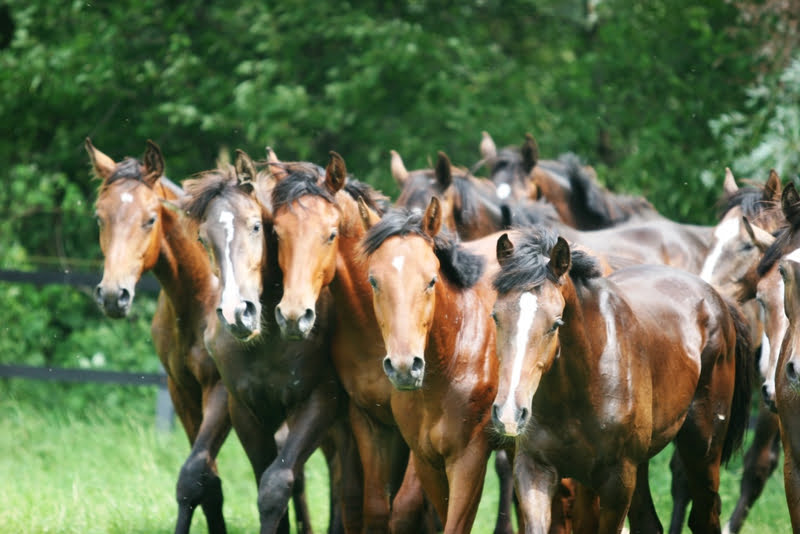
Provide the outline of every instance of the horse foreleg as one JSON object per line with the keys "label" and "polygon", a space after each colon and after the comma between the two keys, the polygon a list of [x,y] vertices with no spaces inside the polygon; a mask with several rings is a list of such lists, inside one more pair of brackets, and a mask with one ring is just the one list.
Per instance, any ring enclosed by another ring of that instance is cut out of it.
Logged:
{"label": "horse foreleg", "polygon": [[202,412],[197,413],[197,406],[186,406],[194,403],[186,390],[178,390],[173,383],[170,389],[171,396],[192,444],[191,453],[181,468],[176,487],[176,498],[178,506],[178,518],[174,532],[182,534],[189,532],[194,509],[200,504],[204,512],[209,532],[213,534],[225,534],[226,528],[222,512],[223,498],[221,483],[217,470],[216,457],[231,428],[231,423],[228,411],[228,394],[221,382],[216,381],[211,386],[204,389],[202,397]]}
{"label": "horse foreleg", "polygon": [[288,420],[289,430],[285,443],[275,459],[261,476],[258,494],[258,505],[261,522],[261,534],[271,534],[276,531],[281,520],[285,516],[295,482],[308,458],[319,445],[330,427],[341,413],[339,399],[343,395],[334,388],[321,387],[314,390],[308,398],[293,410]]}
{"label": "horse foreleg", "polygon": [[435,533],[440,530],[438,525],[435,511],[431,510],[426,505],[426,498],[416,468],[412,453],[408,461],[406,471],[399,490],[393,500],[390,524],[390,531],[394,534],[419,534],[428,532]]}
{"label": "horse foreleg", "polygon": [[523,519],[525,534],[546,534],[550,528],[552,500],[555,494],[560,479],[555,469],[551,466],[540,464],[518,449],[513,464],[514,483]]}
{"label": "horse foreleg", "polygon": [[494,530],[494,534],[513,534],[514,530],[512,525],[511,510],[514,498],[513,478],[511,461],[507,451],[501,449],[496,451],[495,456],[495,471],[498,477],[499,493],[499,498],[497,516],[496,522]]}
{"label": "horse foreleg", "polygon": [[626,516],[630,506],[637,482],[637,466],[629,461],[622,460],[618,467],[606,473],[605,481],[598,489],[599,504],[598,527],[598,532],[605,534],[619,533],[623,528]]}
{"label": "horse foreleg", "polygon": [[640,464],[637,470],[636,485],[633,495],[628,515],[630,523],[630,532],[636,534],[646,534],[648,533],[659,534],[663,532],[663,528],[657,514],[650,489],[649,484],[649,462],[645,461],[644,463]]}
{"label": "horse foreleg", "polygon": [[679,534],[682,532],[688,506],[691,500],[689,489],[684,466],[681,460],[679,452],[675,448],[669,464],[671,473],[671,493],[673,501],[673,506],[669,529],[669,534]]}
{"label": "horse foreleg", "polygon": [[735,508],[728,522],[723,529],[724,533],[735,534],[739,532],[748,514],[751,507],[761,494],[769,477],[777,466],[780,453],[780,442],[779,425],[777,415],[772,412],[761,402],[752,444],[745,454],[743,462],[743,471],[740,489],[740,495]]}
{"label": "horse foreleg", "polygon": [[466,444],[465,448],[455,455],[456,459],[450,460],[446,459],[446,468],[448,489],[447,512],[444,528],[444,534],[466,533],[470,532],[477,513],[484,482],[490,449],[484,436],[481,432],[472,442]]}

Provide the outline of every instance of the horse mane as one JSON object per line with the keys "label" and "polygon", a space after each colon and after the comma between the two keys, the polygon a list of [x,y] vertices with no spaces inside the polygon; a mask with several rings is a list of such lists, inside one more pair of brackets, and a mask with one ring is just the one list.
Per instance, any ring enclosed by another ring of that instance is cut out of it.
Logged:
{"label": "horse mane", "polygon": [[190,218],[197,221],[204,217],[209,204],[213,199],[230,195],[239,183],[234,166],[227,165],[219,168],[202,172],[183,182],[183,187],[186,193],[186,197],[181,203],[183,209]]}
{"label": "horse mane", "polygon": [[590,174],[586,172],[578,156],[572,153],[565,153],[558,158],[566,166],[566,173],[572,190],[571,205],[577,210],[576,215],[590,217],[594,226],[598,228],[613,226],[626,221],[635,215],[640,215],[655,212],[653,205],[642,197],[638,196],[614,194],[597,183]]}
{"label": "horse mane", "polygon": [[320,174],[320,168],[312,164],[298,165],[286,168],[291,172],[288,176],[277,183],[272,192],[272,199],[273,209],[277,211],[280,207],[289,206],[304,196],[308,195],[322,198],[332,204],[336,204],[334,196],[325,186],[319,183],[320,179],[325,174]]}
{"label": "horse mane", "polygon": [[457,223],[460,223],[471,220],[478,216],[481,194],[477,190],[477,186],[470,178],[467,170],[458,168],[454,169],[453,178],[453,185],[460,199],[460,209],[453,213]]}
{"label": "horse mane", "polygon": [[740,208],[742,215],[752,220],[769,211],[780,209],[780,203],[768,197],[763,186],[753,185],[738,188],[733,194],[723,198],[722,202],[723,206],[720,212],[720,218],[736,207]]}
{"label": "horse mane", "polygon": [[[504,263],[493,281],[494,287],[501,295],[520,288],[531,288],[539,286],[546,280],[558,282],[548,267],[550,252],[557,241],[558,236],[555,232],[543,226],[536,226],[523,229],[521,237],[514,248],[514,253]],[[572,249],[571,254],[571,265],[569,273],[571,279],[577,283],[602,276],[601,269],[595,258],[583,251]]]}
{"label": "horse mane", "polygon": [[544,225],[549,227],[561,222],[559,215],[553,204],[543,198],[536,201],[521,203],[505,203],[501,205],[501,210],[503,226],[508,228],[515,227],[526,227],[538,225]]}
{"label": "horse mane", "polygon": [[344,191],[354,200],[362,199],[368,207],[380,215],[384,214],[390,205],[389,198],[368,184],[348,177],[347,181],[344,187]]}
{"label": "horse mane", "polygon": [[433,245],[434,252],[440,262],[440,268],[444,276],[459,289],[467,289],[473,287],[484,272],[486,263],[485,258],[471,253],[462,247],[455,237],[446,230],[442,229],[439,234],[432,238],[422,230],[422,224],[423,212],[415,209],[396,208],[387,212],[374,226],[369,229],[362,242],[362,252],[367,258],[371,255],[390,237],[398,236],[417,235]]}
{"label": "horse mane", "polygon": [[142,172],[142,164],[138,159],[131,157],[127,157],[118,163],[114,172],[110,177],[102,181],[100,188],[101,192],[107,189],[114,182],[126,179],[136,180],[146,184],[143,178]]}
{"label": "horse mane", "polygon": [[776,240],[767,248],[758,264],[756,271],[759,277],[765,276],[782,257],[788,245],[792,238],[794,232],[791,226],[787,225],[775,232]]}

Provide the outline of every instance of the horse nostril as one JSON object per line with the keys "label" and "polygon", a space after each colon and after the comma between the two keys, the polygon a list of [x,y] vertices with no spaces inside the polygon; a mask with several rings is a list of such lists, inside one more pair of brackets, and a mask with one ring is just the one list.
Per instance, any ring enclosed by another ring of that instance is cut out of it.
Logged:
{"label": "horse nostril", "polygon": [[103,291],[102,286],[98,285],[95,288],[94,292],[95,300],[99,302],[103,300]]}
{"label": "horse nostril", "polygon": [[499,422],[499,408],[497,404],[493,404],[491,414],[493,421],[498,422]]}
{"label": "horse nostril", "polygon": [[413,359],[411,369],[411,373],[413,376],[417,376],[424,371],[424,359],[415,356]]}
{"label": "horse nostril", "polygon": [[313,309],[307,308],[304,313],[302,317],[298,321],[298,325],[300,329],[304,332],[308,331],[313,325],[315,320],[315,313]]}
{"label": "horse nostril", "polygon": [[520,409],[518,417],[518,426],[521,427],[525,424],[529,416],[529,409],[526,407],[524,407]]}
{"label": "horse nostril", "polygon": [[276,321],[281,328],[284,328],[286,325],[286,320],[281,310],[280,305],[276,305],[275,310],[275,315]]}
{"label": "horse nostril", "polygon": [[242,318],[245,320],[250,320],[254,318],[256,314],[256,308],[254,303],[250,301],[244,301],[244,309],[242,312]]}
{"label": "horse nostril", "polygon": [[389,357],[387,355],[383,360],[383,367],[384,371],[387,376],[391,376],[394,372],[393,366]]}
{"label": "horse nostril", "polygon": [[130,302],[130,294],[128,290],[123,288],[123,290],[122,288],[118,297],[118,305],[123,308],[127,306]]}

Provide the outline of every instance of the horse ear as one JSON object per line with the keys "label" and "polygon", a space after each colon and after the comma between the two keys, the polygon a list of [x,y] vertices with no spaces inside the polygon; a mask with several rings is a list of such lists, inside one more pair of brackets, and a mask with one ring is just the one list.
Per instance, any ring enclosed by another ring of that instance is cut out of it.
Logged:
{"label": "horse ear", "polygon": [[729,167],[725,167],[725,176],[723,184],[723,190],[726,195],[731,196],[737,192],[739,188],[736,182],[733,174]]}
{"label": "horse ear", "polygon": [[94,174],[99,178],[104,181],[111,177],[116,168],[116,163],[108,156],[94,147],[89,137],[85,138],[85,147],[90,157]]}
{"label": "horse ear", "polygon": [[765,182],[764,194],[763,196],[765,200],[777,200],[781,195],[781,181],[779,176],[777,172],[773,169],[771,169],[766,184]]}
{"label": "horse ear", "polygon": [[781,198],[781,202],[782,210],[787,220],[793,228],[797,227],[800,223],[800,197],[793,183],[789,182],[783,190]]}
{"label": "horse ear", "polygon": [[558,279],[570,270],[571,262],[571,253],[567,241],[563,238],[559,236],[557,242],[550,252],[550,260],[548,264],[548,268],[552,272],[556,279]]}
{"label": "horse ear", "polygon": [[345,185],[347,171],[344,160],[339,154],[334,151],[329,152],[330,159],[326,169],[325,184],[329,191],[334,194],[338,192]]}
{"label": "horse ear", "polygon": [[526,139],[522,147],[521,152],[523,160],[524,169],[527,175],[536,165],[539,158],[539,151],[538,146],[532,134],[526,133]]}
{"label": "horse ear", "polygon": [[491,164],[497,156],[497,149],[495,143],[489,133],[485,131],[481,132],[482,137],[479,148],[481,156],[487,163]]}
{"label": "horse ear", "polygon": [[365,230],[369,230],[373,226],[381,219],[374,211],[370,210],[363,198],[359,197],[357,201],[359,214],[361,220]]}
{"label": "horse ear", "polygon": [[165,162],[160,147],[153,141],[148,139],[146,142],[146,149],[143,158],[144,171],[143,176],[143,180],[151,186],[164,174],[165,166]]}
{"label": "horse ear", "polygon": [[286,170],[281,161],[276,155],[273,149],[269,146],[266,147],[267,163],[266,167],[274,180],[278,182],[286,178],[289,174]]}
{"label": "horse ear", "polygon": [[437,180],[442,188],[445,189],[449,187],[452,183],[452,174],[451,163],[447,155],[443,152],[439,150],[437,161],[435,167],[435,173]]}
{"label": "horse ear", "polygon": [[240,149],[236,149],[236,154],[235,167],[237,178],[240,184],[244,182],[251,182],[256,179],[257,173],[254,162],[246,152]]}
{"label": "horse ear", "polygon": [[405,185],[408,179],[409,174],[399,153],[394,150],[390,150],[391,160],[390,166],[392,175],[399,187],[402,189]]}
{"label": "horse ear", "polygon": [[423,217],[422,224],[422,228],[425,233],[431,237],[437,236],[441,228],[442,217],[441,212],[441,207],[438,197],[432,197]]}
{"label": "horse ear", "polygon": [[501,266],[505,265],[513,255],[514,250],[514,246],[507,233],[503,233],[498,239],[496,246],[496,254],[498,262]]}
{"label": "horse ear", "polygon": [[748,235],[753,243],[763,254],[769,247],[775,241],[775,237],[773,235],[757,226],[752,226],[748,219],[749,218],[743,216],[742,219],[743,224]]}

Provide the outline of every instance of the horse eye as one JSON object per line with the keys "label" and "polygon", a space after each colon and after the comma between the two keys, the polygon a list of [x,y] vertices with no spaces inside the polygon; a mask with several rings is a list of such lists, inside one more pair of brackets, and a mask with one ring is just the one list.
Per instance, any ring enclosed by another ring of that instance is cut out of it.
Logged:
{"label": "horse eye", "polygon": [[783,266],[779,266],[778,269],[778,271],[782,279],[786,280],[786,272]]}
{"label": "horse eye", "polygon": [[258,222],[253,225],[253,229],[252,230],[254,234],[256,234],[260,232],[261,228],[261,224],[262,223]]}
{"label": "horse eye", "polygon": [[741,248],[743,252],[744,251],[748,251],[753,249],[754,247],[753,243],[748,241],[748,242],[743,243]]}
{"label": "horse eye", "polygon": [[368,278],[369,283],[374,290],[377,290],[377,283],[376,279],[372,276],[370,275]]}
{"label": "horse eye", "polygon": [[427,286],[426,290],[431,290],[435,285],[438,280],[438,276],[434,276],[430,281]]}
{"label": "horse eye", "polygon": [[330,243],[332,243],[335,239],[337,237],[337,233],[338,232],[334,231],[329,235],[327,242]]}
{"label": "horse eye", "polygon": [[104,223],[103,222],[102,218],[97,214],[94,214],[94,218],[98,226],[102,227]]}
{"label": "horse eye", "polygon": [[561,318],[557,318],[548,333],[552,333],[556,331],[558,328],[564,324],[563,320]]}
{"label": "horse eye", "polygon": [[156,216],[154,215],[147,220],[143,226],[145,228],[150,228],[153,226],[156,221]]}
{"label": "horse eye", "polygon": [[497,315],[493,310],[490,315],[490,316],[495,324],[496,325],[498,324],[498,320]]}

